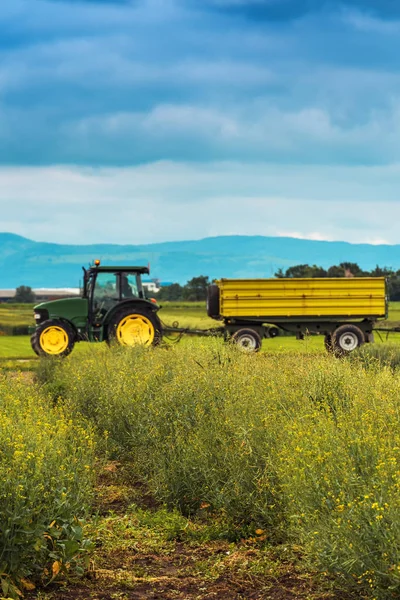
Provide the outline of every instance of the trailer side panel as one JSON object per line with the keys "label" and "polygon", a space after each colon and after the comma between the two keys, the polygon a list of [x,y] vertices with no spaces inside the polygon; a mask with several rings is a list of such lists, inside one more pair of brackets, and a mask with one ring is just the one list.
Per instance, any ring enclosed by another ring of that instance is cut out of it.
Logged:
{"label": "trailer side panel", "polygon": [[267,323],[269,318],[284,318],[293,319],[305,317],[311,318],[336,318],[341,317],[345,319],[364,318],[374,319],[387,317],[386,278],[352,278],[323,278],[301,279],[288,278],[274,279],[222,279],[216,283],[220,290],[220,315],[224,318],[264,318]]}

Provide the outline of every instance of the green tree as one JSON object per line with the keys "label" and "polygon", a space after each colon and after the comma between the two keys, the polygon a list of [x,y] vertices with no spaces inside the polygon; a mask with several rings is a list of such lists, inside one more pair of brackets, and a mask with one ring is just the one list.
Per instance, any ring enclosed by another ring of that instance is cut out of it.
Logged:
{"label": "green tree", "polygon": [[165,301],[178,301],[183,299],[183,287],[178,283],[173,283],[173,284],[163,287],[160,290],[156,295],[158,300]]}
{"label": "green tree", "polygon": [[275,272],[274,276],[277,278],[285,278],[286,276],[286,275],[282,268],[280,268]]}
{"label": "green tree", "polygon": [[359,277],[367,276],[370,274],[367,272],[362,270],[358,264],[357,263],[347,262],[343,262],[339,264],[344,270],[346,276],[346,273],[351,273],[352,276]]}
{"label": "green tree", "polygon": [[328,276],[326,270],[321,267],[316,265],[301,264],[290,267],[284,272],[281,268],[275,273],[275,277],[280,278],[303,278],[324,277]]}
{"label": "green tree", "polygon": [[390,300],[393,301],[399,301],[400,299],[400,273],[399,275],[395,275],[391,278],[388,281],[388,295]]}
{"label": "green tree", "polygon": [[339,265],[334,265],[328,268],[327,275],[329,277],[344,277],[344,268]]}
{"label": "green tree", "polygon": [[396,276],[396,273],[391,268],[385,267],[382,268],[377,265],[376,266],[369,274],[372,277],[384,277],[391,278]]}
{"label": "green tree", "polygon": [[353,276],[358,277],[367,276],[370,274],[362,270],[357,263],[347,262],[343,262],[338,265],[332,265],[328,270],[328,277],[338,277]]}
{"label": "green tree", "polygon": [[31,303],[35,302],[36,298],[34,293],[31,287],[22,285],[16,288],[15,296],[14,297],[14,301],[18,303]]}
{"label": "green tree", "polygon": [[285,277],[290,278],[303,278],[308,277],[309,270],[310,268],[308,264],[301,264],[290,267],[286,270]]}
{"label": "green tree", "polygon": [[187,282],[183,289],[183,296],[185,300],[192,301],[202,301],[206,300],[207,294],[207,289],[210,284],[209,277],[201,275],[193,278]]}

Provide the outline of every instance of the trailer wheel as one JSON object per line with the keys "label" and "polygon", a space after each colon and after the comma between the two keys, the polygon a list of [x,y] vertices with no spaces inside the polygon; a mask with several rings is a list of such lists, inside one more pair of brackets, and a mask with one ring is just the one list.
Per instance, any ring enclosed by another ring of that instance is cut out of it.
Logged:
{"label": "trailer wheel", "polygon": [[345,324],[338,327],[333,333],[331,342],[334,353],[340,356],[346,355],[361,346],[365,341],[364,335],[361,329],[355,325],[349,324]]}
{"label": "trailer wheel", "polygon": [[253,329],[249,328],[243,328],[238,330],[232,335],[232,339],[236,344],[241,351],[246,352],[257,352],[261,348],[262,342],[261,338],[257,331]]}
{"label": "trailer wheel", "polygon": [[108,341],[114,340],[124,346],[132,346],[141,345],[148,346],[160,344],[162,337],[162,329],[158,317],[150,311],[146,311],[139,307],[132,306],[119,309],[112,318],[108,326]]}
{"label": "trailer wheel", "polygon": [[278,327],[274,326],[268,328],[268,337],[270,338],[274,338],[279,336],[280,335],[280,331]]}
{"label": "trailer wheel", "polygon": [[328,353],[332,353],[333,352],[332,339],[332,335],[330,334],[326,334],[324,340],[324,342],[325,348]]}
{"label": "trailer wheel", "polygon": [[75,343],[75,335],[72,327],[65,322],[57,319],[51,319],[45,321],[38,326],[35,332],[31,337],[31,345],[34,352],[40,356],[53,356],[64,357],[71,353]]}

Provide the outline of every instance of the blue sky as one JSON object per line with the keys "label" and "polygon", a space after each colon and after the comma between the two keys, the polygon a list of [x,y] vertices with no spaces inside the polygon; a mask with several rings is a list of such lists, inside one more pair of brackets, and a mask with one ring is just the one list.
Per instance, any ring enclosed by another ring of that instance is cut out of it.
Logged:
{"label": "blue sky", "polygon": [[318,239],[399,243],[400,192],[400,4],[394,0],[114,0],[2,0],[0,17],[0,229],[36,239],[72,243],[94,242],[137,243],[232,234],[290,235]]}

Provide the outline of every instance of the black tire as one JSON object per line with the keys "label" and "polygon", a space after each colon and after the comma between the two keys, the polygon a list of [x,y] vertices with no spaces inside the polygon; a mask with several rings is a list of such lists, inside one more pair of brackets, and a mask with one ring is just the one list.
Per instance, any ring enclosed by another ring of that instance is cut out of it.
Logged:
{"label": "black tire", "polygon": [[31,346],[33,351],[39,356],[40,354],[40,350],[38,346],[36,337],[36,333],[35,333],[31,335],[30,340]]}
{"label": "black tire", "polygon": [[34,333],[31,337],[31,345],[33,350],[37,355],[47,357],[65,357],[69,355],[74,348],[75,340],[75,333],[73,327],[66,322],[56,319],[49,319],[39,325]]}
{"label": "black tire", "polygon": [[360,328],[352,324],[343,324],[336,329],[333,333],[331,342],[334,353],[338,356],[343,356],[357,349],[365,342],[364,333]]}
{"label": "black tire", "polygon": [[115,312],[108,324],[107,331],[108,342],[115,341],[121,345],[125,346],[146,345],[144,346],[157,345],[162,341],[162,327],[158,316],[150,310],[143,309],[142,307],[132,305],[121,308]]}
{"label": "black tire", "polygon": [[280,333],[280,331],[278,327],[274,326],[268,328],[268,336],[266,337],[273,338],[278,337]]}
{"label": "black tire", "polygon": [[207,294],[207,315],[212,318],[216,319],[220,317],[220,291],[218,285],[212,284],[208,287]]}
{"label": "black tire", "polygon": [[258,352],[261,347],[262,343],[261,337],[257,331],[253,329],[249,328],[243,328],[236,331],[232,336],[232,340],[242,352]]}
{"label": "black tire", "polygon": [[326,334],[324,339],[324,343],[326,351],[329,353],[333,353],[334,350],[332,344],[332,335],[330,334]]}

